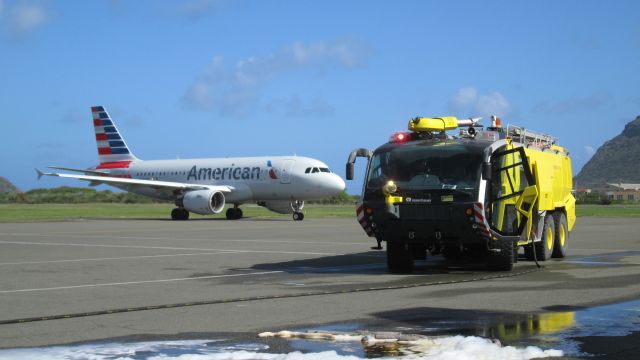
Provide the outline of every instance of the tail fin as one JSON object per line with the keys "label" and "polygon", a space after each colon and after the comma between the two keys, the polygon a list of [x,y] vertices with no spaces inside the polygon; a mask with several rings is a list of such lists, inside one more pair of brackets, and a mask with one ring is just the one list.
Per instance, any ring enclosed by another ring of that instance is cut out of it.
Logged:
{"label": "tail fin", "polygon": [[130,162],[137,159],[131,152],[103,106],[93,106],[92,109],[93,120],[100,164],[105,164],[126,162]]}

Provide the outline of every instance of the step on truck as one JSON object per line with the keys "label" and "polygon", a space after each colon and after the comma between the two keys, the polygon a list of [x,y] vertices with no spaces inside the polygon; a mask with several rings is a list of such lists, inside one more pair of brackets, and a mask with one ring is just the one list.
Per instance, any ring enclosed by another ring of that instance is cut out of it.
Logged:
{"label": "step on truck", "polygon": [[[567,256],[570,232],[575,224],[575,199],[572,194],[572,178],[571,161],[567,150],[559,146],[555,137],[516,126],[501,127],[501,120],[494,116],[490,127],[485,128],[479,124],[480,118],[459,120],[454,117],[426,118],[420,116],[409,121],[408,131],[393,134],[387,142],[373,151],[361,148],[350,153],[346,166],[347,180],[353,180],[355,160],[360,156],[368,159],[361,200],[356,204],[356,217],[367,235],[376,239],[378,249],[382,249],[381,242],[386,242],[387,265],[390,272],[412,272],[415,260],[425,260],[427,255],[441,255],[449,259],[483,259],[489,268],[495,270],[511,270],[518,257],[519,247],[523,248],[526,259],[538,262]],[[455,136],[446,132],[457,129],[459,133]]]}

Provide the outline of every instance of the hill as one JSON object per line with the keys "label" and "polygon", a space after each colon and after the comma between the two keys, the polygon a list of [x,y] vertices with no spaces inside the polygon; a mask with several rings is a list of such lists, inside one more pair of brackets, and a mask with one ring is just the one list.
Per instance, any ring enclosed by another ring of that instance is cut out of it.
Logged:
{"label": "hill", "polygon": [[594,155],[584,166],[580,172],[574,179],[574,184],[578,184],[581,187],[588,185],[608,183],[640,183],[640,115],[635,119],[627,124],[621,134],[606,142],[598,149]]}
{"label": "hill", "polygon": [[21,191],[8,180],[5,178],[0,176],[0,194],[5,193],[20,193]]}

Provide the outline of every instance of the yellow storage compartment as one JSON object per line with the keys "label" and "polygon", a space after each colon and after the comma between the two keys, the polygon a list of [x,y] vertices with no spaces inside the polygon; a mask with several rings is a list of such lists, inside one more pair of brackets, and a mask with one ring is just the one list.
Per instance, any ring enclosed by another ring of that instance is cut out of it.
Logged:
{"label": "yellow storage compartment", "polygon": [[458,128],[458,122],[456,117],[452,116],[445,117],[431,118],[419,117],[415,118],[409,121],[408,130],[415,132],[439,132],[448,130],[452,130]]}

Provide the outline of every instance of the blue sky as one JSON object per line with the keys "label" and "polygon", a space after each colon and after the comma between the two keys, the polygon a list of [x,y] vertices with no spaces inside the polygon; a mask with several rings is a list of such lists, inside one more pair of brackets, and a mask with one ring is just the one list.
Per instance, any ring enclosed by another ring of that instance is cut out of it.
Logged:
{"label": "blue sky", "polygon": [[[0,119],[2,138],[0,145],[0,174],[24,190],[62,185],[85,186],[83,182],[48,178],[37,181],[34,169],[49,165],[88,167],[98,162],[89,106],[105,105],[134,153],[142,159],[181,158],[297,154],[321,159],[343,177],[346,158],[354,147],[375,147],[386,141],[392,132],[404,129],[410,117],[454,115],[458,117],[500,115],[503,121],[556,135],[571,152],[575,175],[603,142],[622,132],[624,125],[640,114],[640,1],[242,1],[205,0],[105,1],[0,0]],[[347,185],[350,193],[359,193],[361,178]]]}

